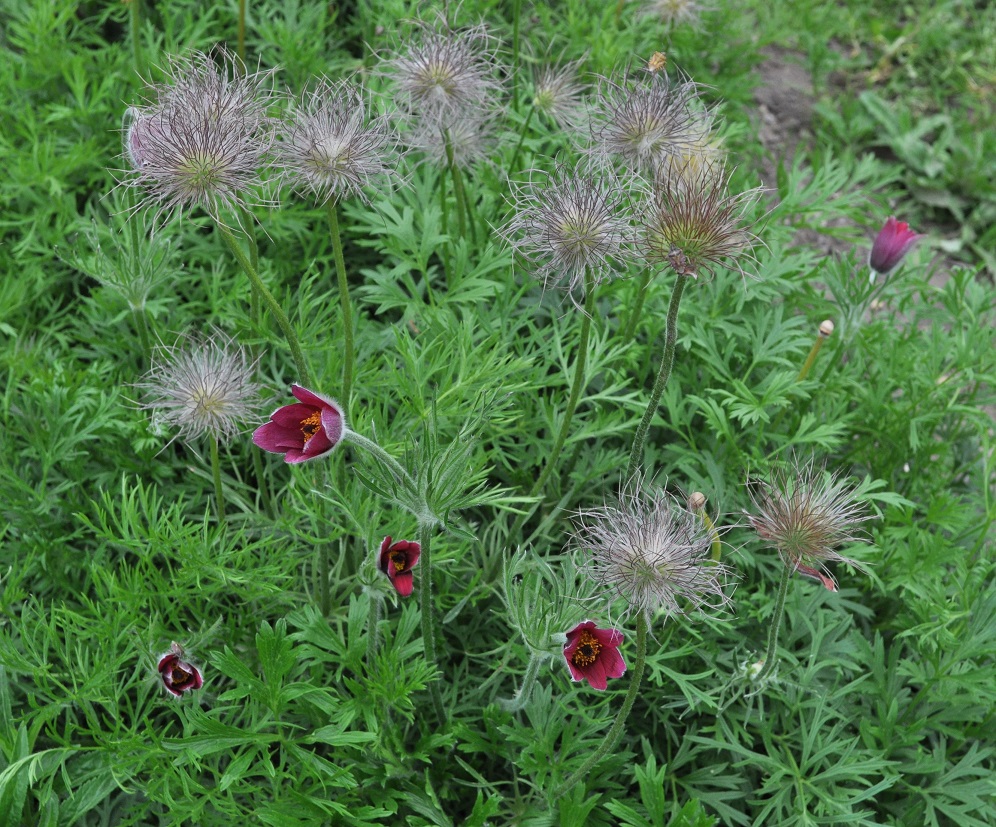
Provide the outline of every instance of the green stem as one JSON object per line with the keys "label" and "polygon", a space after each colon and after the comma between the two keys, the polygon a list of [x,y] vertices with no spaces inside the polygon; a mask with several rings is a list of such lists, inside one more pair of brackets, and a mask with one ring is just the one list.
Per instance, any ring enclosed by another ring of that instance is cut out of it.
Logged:
{"label": "green stem", "polygon": [[398,481],[408,485],[412,491],[418,491],[417,485],[404,467],[392,456],[375,442],[349,429],[345,429],[341,437],[342,441],[352,442],[375,456],[384,464],[389,467],[392,473]]}
{"label": "green stem", "polygon": [[[419,602],[424,652],[427,661],[434,673],[438,670],[435,639],[432,597],[431,540],[431,522],[419,521],[419,537],[420,549],[419,564],[421,571],[419,578]],[[439,689],[439,682],[435,677],[429,685],[430,696],[437,718],[442,725],[447,721]]]}
{"label": "green stem", "polygon": [[[528,494],[530,498],[540,495],[554,470],[569,433],[573,416],[583,388],[594,303],[595,287],[590,272],[585,272],[585,301],[582,313],[582,322],[577,356],[575,362],[573,381],[560,429],[553,447],[547,456],[545,467]],[[512,529],[513,534],[519,530],[539,503],[538,501],[533,508],[520,515]]]}
{"label": "green stem", "polygon": [[130,0],[129,6],[130,16],[130,26],[131,42],[133,54],[133,63],[136,77],[140,77],[143,69],[142,61],[141,40],[141,4],[142,0]]}
{"label": "green stem", "polygon": [[237,55],[244,64],[246,55],[246,14],[247,0],[239,0],[237,40]]}
{"label": "green stem", "polygon": [[521,710],[527,702],[538,677],[540,667],[545,659],[545,655],[537,652],[532,652],[520,688],[511,699],[498,699],[498,705],[507,712],[516,712]]}
{"label": "green stem", "polygon": [[517,163],[529,126],[536,110],[535,101],[530,107],[529,111],[521,129],[519,139],[512,156],[511,162],[508,167],[509,173],[514,175],[518,172]]}
{"label": "green stem", "polygon": [[379,645],[379,624],[381,617],[383,600],[379,592],[370,589],[368,593],[370,597],[371,605],[368,621],[367,664],[369,673],[373,675],[373,668],[374,662]]}
{"label": "green stem", "polygon": [[444,129],[443,134],[448,169],[452,179],[457,208],[457,228],[458,234],[461,239],[466,237],[466,207],[461,186],[454,161],[455,157],[450,134],[448,129]]}
{"label": "green stem", "polygon": [[318,560],[318,601],[320,613],[323,618],[328,616],[330,608],[330,598],[329,593],[330,571],[329,553],[328,544],[324,543],[320,543],[317,548]]}
{"label": "green stem", "polygon": [[651,398],[634,438],[626,479],[631,479],[637,472],[641,463],[645,441],[652,421],[672,370],[676,348],[678,311],[683,291],[690,276],[679,274],[670,299],[665,332],[665,346],[660,367],[651,394]]}
{"label": "green stem", "polygon": [[652,273],[648,270],[644,274],[641,280],[636,299],[631,312],[624,329],[623,336],[623,341],[630,341],[635,336],[636,330],[645,300]]}
{"label": "green stem", "polygon": [[615,23],[617,27],[620,25],[624,5],[626,0],[618,0],[615,13]]}
{"label": "green stem", "polygon": [[513,23],[512,46],[512,109],[517,108],[519,87],[518,86],[518,79],[521,69],[519,64],[520,46],[520,24],[522,0],[513,0]]}
{"label": "green stem", "polygon": [[637,617],[636,628],[637,636],[636,645],[637,649],[634,665],[631,672],[629,689],[615,720],[600,746],[596,750],[554,793],[554,799],[559,799],[572,789],[578,782],[587,776],[616,744],[639,692],[646,661],[647,641],[647,620],[641,612]]}
{"label": "green stem", "polygon": [[225,524],[225,512],[219,453],[218,440],[214,438],[210,440],[210,448],[211,462],[218,521],[219,526]]}
{"label": "green stem", "polygon": [[790,566],[784,565],[777,596],[773,615],[771,619],[767,649],[762,669],[752,681],[760,686],[772,671],[776,662],[777,639],[782,620],[789,581],[793,570]]}
{"label": "green stem", "polygon": [[813,366],[825,339],[826,338],[820,334],[814,342],[806,360],[797,377],[797,381],[801,381],[805,380]]}
{"label": "green stem", "polygon": [[301,384],[307,387],[311,386],[310,374],[299,341],[287,316],[275,298],[262,281],[257,271],[238,243],[232,232],[219,221],[216,221],[216,225],[229,248],[261,297],[283,333],[292,354]]}
{"label": "green stem", "polygon": [[459,168],[455,164],[451,168],[451,172],[454,182],[454,188],[459,198],[462,202],[470,237],[471,244],[476,247],[477,243],[476,221],[470,199],[467,195],[463,180],[463,176]]}
{"label": "green stem", "polygon": [[148,359],[151,352],[151,345],[145,313],[143,308],[131,307],[132,314],[135,325],[140,341],[144,360]]}
{"label": "green stem", "polygon": [[340,298],[344,343],[343,360],[342,401],[347,411],[351,409],[351,389],[353,380],[354,360],[354,343],[351,304],[339,225],[337,205],[330,200],[326,205],[326,212],[332,241]]}

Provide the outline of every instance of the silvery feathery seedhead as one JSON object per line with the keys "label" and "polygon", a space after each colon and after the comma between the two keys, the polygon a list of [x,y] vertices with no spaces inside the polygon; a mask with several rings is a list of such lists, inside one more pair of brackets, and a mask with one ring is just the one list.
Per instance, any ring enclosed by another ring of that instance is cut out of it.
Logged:
{"label": "silvery feathery seedhead", "polygon": [[411,119],[431,124],[438,129],[445,129],[467,114],[474,114],[491,107],[491,103],[501,88],[496,69],[497,42],[483,24],[454,29],[444,16],[440,15],[433,21],[414,21],[412,36],[394,54],[385,60],[383,73],[394,86],[397,106]]}
{"label": "silvery feathery seedhead", "polygon": [[731,575],[728,568],[710,557],[717,531],[711,524],[666,492],[648,485],[638,477],[620,490],[617,503],[579,511],[571,544],[594,581],[612,595],[622,597],[632,610],[642,611],[649,620],[659,611],[669,616],[709,607],[722,608],[730,602],[725,590]]}
{"label": "silvery feathery seedhead", "polygon": [[224,50],[217,51],[217,59],[201,53],[171,58],[165,69],[165,81],[148,87],[148,103],[131,108],[126,112],[124,149],[132,170],[124,183],[139,190],[157,220],[187,208],[200,207],[217,220],[228,210],[245,207],[259,200],[260,175],[274,138],[271,121],[266,112],[272,96],[267,87],[270,71],[249,72],[238,58]]}
{"label": "silvery feathery seedhead", "polygon": [[584,284],[586,270],[590,280],[595,283],[605,279],[628,258],[632,231],[628,209],[628,194],[609,169],[583,159],[572,165],[560,165],[551,173],[535,171],[527,183],[512,182],[515,215],[502,232],[517,253],[534,267],[534,274],[548,285],[555,284],[573,293]]}
{"label": "silvery feathery seedhead", "polygon": [[651,176],[667,160],[702,142],[712,128],[712,113],[699,101],[697,85],[686,79],[673,79],[663,72],[645,72],[625,77],[618,83],[607,78],[601,78],[591,117],[592,152],[607,158],[617,159],[634,172]]}
{"label": "silvery feathery seedhead", "polygon": [[581,81],[579,75],[580,61],[573,61],[560,66],[544,66],[537,69],[534,76],[534,91],[533,104],[538,111],[551,119],[560,127],[566,129],[576,128],[584,112],[583,97],[586,86]]}
{"label": "silvery feathery seedhead", "polygon": [[333,82],[324,77],[315,81],[290,108],[285,119],[280,140],[275,145],[276,164],[293,187],[300,191],[309,191],[322,203],[332,200],[336,202],[354,196],[367,200],[364,188],[384,180],[395,167],[395,137],[385,118],[369,118],[361,89],[347,81]]}
{"label": "silvery feathery seedhead", "polygon": [[150,370],[135,387],[143,391],[142,408],[152,411],[154,419],[176,428],[184,441],[207,435],[220,442],[227,441],[240,432],[244,423],[257,415],[260,386],[253,380],[256,363],[248,357],[245,350],[219,330],[204,338],[189,335],[180,337],[173,346],[160,345],[155,349]]}

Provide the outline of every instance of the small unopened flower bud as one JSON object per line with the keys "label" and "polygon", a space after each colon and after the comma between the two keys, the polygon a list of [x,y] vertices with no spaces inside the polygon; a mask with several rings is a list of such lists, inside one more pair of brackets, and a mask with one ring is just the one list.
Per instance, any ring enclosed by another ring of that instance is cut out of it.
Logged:
{"label": "small unopened flower bud", "polygon": [[818,331],[820,336],[824,338],[828,338],[833,334],[835,327],[833,321],[828,319],[821,322]]}
{"label": "small unopened flower bud", "polygon": [[707,500],[704,494],[700,492],[693,492],[688,498],[688,505],[691,510],[696,511],[701,511],[705,506]]}

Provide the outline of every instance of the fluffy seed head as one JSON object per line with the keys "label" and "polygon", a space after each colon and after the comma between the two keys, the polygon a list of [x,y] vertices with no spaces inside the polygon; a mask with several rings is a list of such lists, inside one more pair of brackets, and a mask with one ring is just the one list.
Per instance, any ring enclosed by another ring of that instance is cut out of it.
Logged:
{"label": "fluffy seed head", "polygon": [[185,58],[172,58],[165,69],[166,81],[148,88],[148,104],[128,109],[125,120],[125,154],[132,168],[125,183],[140,190],[159,219],[181,209],[199,206],[217,220],[224,211],[257,202],[260,172],[274,137],[266,110],[271,96],[263,87],[271,72],[249,72],[237,57],[221,49],[218,62],[201,52]]}
{"label": "fluffy seed head", "polygon": [[249,359],[245,351],[223,333],[216,331],[206,338],[191,336],[180,337],[173,346],[160,345],[154,351],[151,370],[135,386],[144,392],[143,409],[152,410],[154,419],[179,429],[179,437],[187,440],[206,435],[223,442],[238,434],[246,421],[255,416],[259,401],[259,385],[252,379],[256,363]]}
{"label": "fluffy seed head", "polygon": [[620,183],[609,170],[582,160],[573,166],[558,166],[552,174],[535,170],[532,179],[524,184],[512,183],[516,213],[503,232],[515,250],[535,268],[535,274],[549,285],[552,281],[572,293],[583,285],[586,269],[595,282],[602,280],[628,255],[631,231],[624,192]]}
{"label": "fluffy seed head", "polygon": [[682,26],[697,29],[702,13],[713,10],[711,6],[704,5],[694,0],[649,0],[643,4],[642,16],[646,18],[652,18],[664,24],[665,28],[669,30]]}
{"label": "fluffy seed head", "polygon": [[616,504],[580,511],[571,545],[587,561],[589,574],[599,585],[624,598],[632,609],[644,612],[649,621],[658,610],[669,616],[706,608],[721,608],[730,602],[725,590],[730,574],[725,566],[710,559],[715,532],[703,519],[664,491],[648,487],[638,478],[621,490]]}
{"label": "fluffy seed head", "polygon": [[828,588],[836,589],[836,583],[826,570],[827,562],[845,562],[860,568],[856,562],[840,555],[835,549],[848,542],[866,542],[860,531],[860,525],[870,519],[863,505],[854,500],[854,488],[811,460],[804,463],[794,460],[788,469],[776,469],[771,473],[768,483],[760,485],[760,492],[751,492],[755,513],[746,516],[760,538],[775,548],[787,566],[822,580]]}
{"label": "fluffy seed head", "polygon": [[644,230],[643,249],[649,262],[669,264],[678,274],[696,276],[702,271],[713,273],[713,267],[728,261],[743,274],[738,258],[749,255],[756,237],[749,231],[750,221],[746,213],[760,195],[761,189],[757,188],[731,195],[729,191],[729,177],[721,162],[707,161],[679,165],[667,164],[655,180],[652,198],[643,218]]}
{"label": "fluffy seed head", "polygon": [[545,66],[537,70],[534,81],[534,93],[533,104],[539,112],[547,116],[562,128],[568,129],[576,127],[583,110],[582,98],[585,88],[578,75],[580,61],[574,61],[559,67]]}
{"label": "fluffy seed head", "polygon": [[493,116],[489,113],[479,114],[468,114],[441,130],[438,126],[430,123],[420,124],[409,137],[411,145],[425,153],[430,160],[441,167],[447,167],[450,163],[447,148],[447,142],[452,153],[452,163],[456,168],[466,169],[487,158],[495,145]]}
{"label": "fluffy seed head", "polygon": [[702,142],[711,129],[713,115],[700,103],[696,85],[689,80],[672,80],[664,72],[646,73],[626,77],[618,84],[604,77],[600,83],[592,122],[593,151],[604,156],[617,158],[634,171],[652,174],[667,160]]}
{"label": "fluffy seed head", "polygon": [[295,189],[312,192],[322,204],[331,199],[337,202],[354,195],[366,200],[363,188],[384,177],[394,166],[393,160],[395,140],[385,118],[369,120],[361,91],[349,82],[334,83],[323,77],[316,81],[289,112],[282,139],[276,145],[277,164]]}
{"label": "fluffy seed head", "polygon": [[488,108],[487,101],[501,88],[495,74],[495,59],[496,43],[483,24],[454,30],[442,15],[435,22],[415,21],[413,34],[402,52],[387,60],[385,73],[394,83],[397,104],[407,114],[442,127],[452,125],[462,114]]}

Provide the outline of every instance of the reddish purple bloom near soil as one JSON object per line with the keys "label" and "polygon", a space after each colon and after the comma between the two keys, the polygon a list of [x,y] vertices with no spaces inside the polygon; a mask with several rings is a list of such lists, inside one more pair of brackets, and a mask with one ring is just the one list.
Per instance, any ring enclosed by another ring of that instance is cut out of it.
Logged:
{"label": "reddish purple bloom near soil", "polygon": [[386,536],[381,545],[379,565],[381,570],[388,576],[399,595],[406,598],[413,593],[413,575],[412,570],[417,563],[421,552],[420,544],[413,541],[400,540],[393,543],[391,536]]}
{"label": "reddish purple bloom near soil", "polygon": [[897,267],[910,249],[923,235],[910,230],[908,223],[898,221],[895,217],[890,216],[874,241],[869,260],[869,265],[876,273],[887,274]]}
{"label": "reddish purple bloom near soil", "polygon": [[607,679],[621,677],[627,668],[618,649],[624,637],[618,629],[598,629],[594,621],[584,621],[567,633],[567,644],[564,649],[564,655],[574,681],[587,680],[594,689],[603,690],[607,689]]}
{"label": "reddish purple bloom near soil", "polygon": [[271,415],[271,421],[256,429],[252,437],[253,443],[265,451],[284,454],[286,463],[297,463],[323,457],[329,454],[341,440],[345,427],[345,419],[342,409],[336,401],[295,384],[291,390],[298,402],[280,408]]}
{"label": "reddish purple bloom near soil", "polygon": [[184,654],[183,648],[177,643],[173,641],[170,651],[160,657],[157,668],[164,687],[168,692],[176,697],[180,697],[186,692],[200,689],[203,685],[203,678],[200,671],[196,667],[182,659]]}

